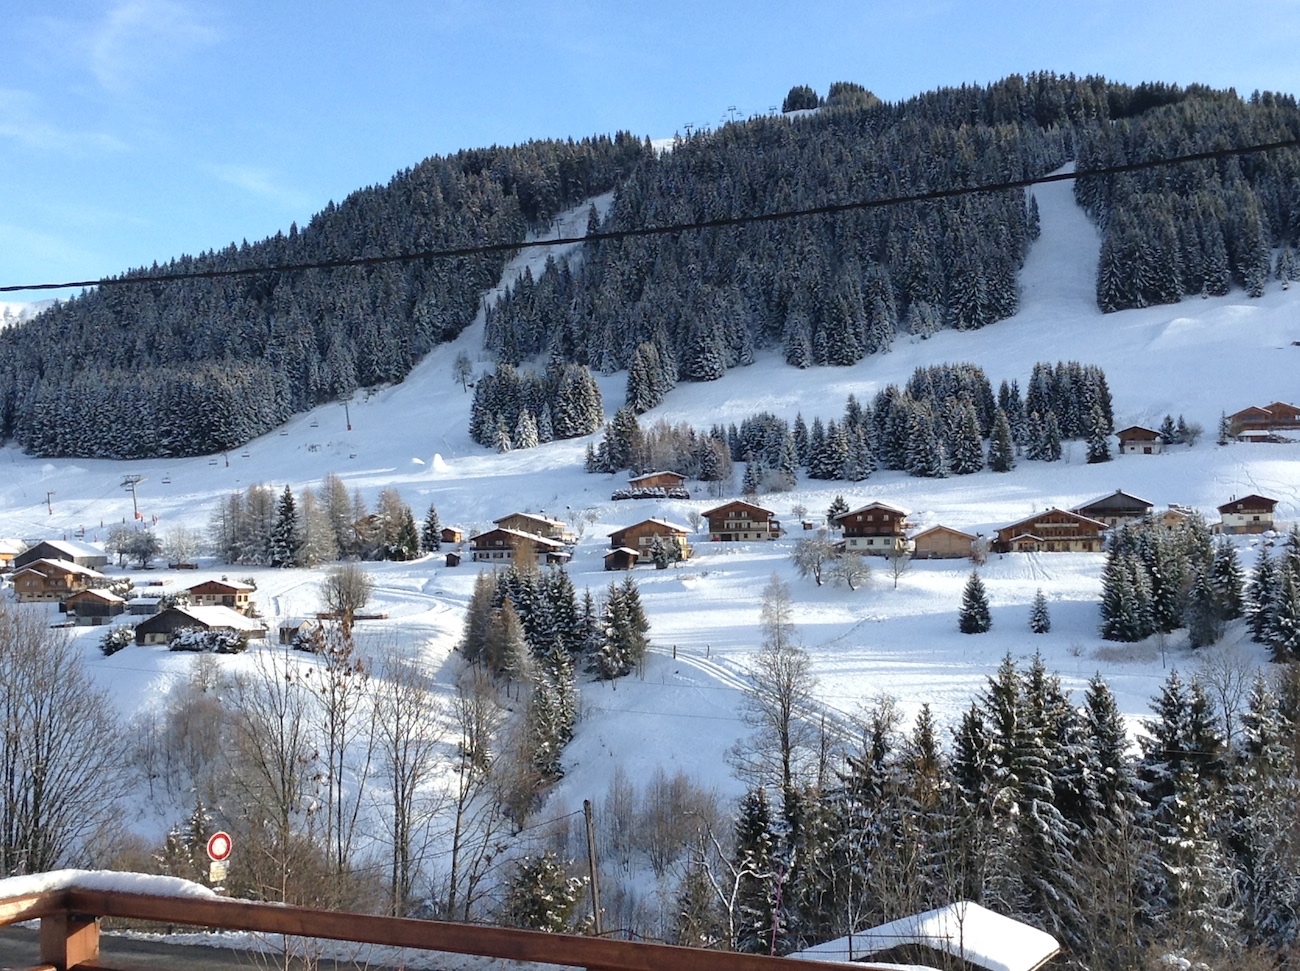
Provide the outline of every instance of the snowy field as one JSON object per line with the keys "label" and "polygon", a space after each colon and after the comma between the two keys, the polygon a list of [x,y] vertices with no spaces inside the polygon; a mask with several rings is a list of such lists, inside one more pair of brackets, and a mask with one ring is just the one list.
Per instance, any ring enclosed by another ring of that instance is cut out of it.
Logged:
{"label": "snowy field", "polygon": [[[1229,498],[1258,492],[1278,499],[1277,520],[1288,525],[1300,515],[1300,445],[1214,445],[1220,414],[1279,399],[1300,403],[1300,297],[1271,282],[1265,298],[1249,301],[1243,294],[1109,315],[1099,314],[1092,299],[1098,235],[1073,203],[1069,184],[1055,183],[1037,190],[1043,232],[1022,275],[1023,305],[1018,316],[972,333],[942,332],[925,342],[901,336],[890,353],[847,367],[795,371],[770,353],[710,384],[682,384],[643,421],[731,422],[765,409],[787,418],[839,417],[850,391],[866,402],[887,382],[903,383],[917,365],[969,361],[982,366],[993,384],[1016,378],[1024,391],[1035,361],[1074,360],[1103,367],[1112,391],[1117,425],[1158,424],[1167,412],[1204,426],[1201,444],[1158,456],[1127,456],[1089,467],[1076,441],[1060,463],[1023,462],[1013,471],[928,481],[880,471],[862,483],[803,483],[792,493],[758,497],[788,522],[797,503],[819,515],[838,493],[853,507],[877,498],[905,507],[919,528],[938,523],[984,533],[1052,506],[1070,507],[1121,488],[1163,507],[1175,502],[1199,508],[1212,522]],[[757,647],[760,592],[773,572],[790,583],[799,637],[814,661],[819,696],[835,726],[880,694],[894,695],[909,716],[927,701],[946,725],[968,704],[1006,653],[1022,659],[1039,650],[1072,690],[1100,670],[1131,718],[1142,717],[1170,665],[1189,670],[1198,663],[1176,635],[1164,656],[1155,644],[1106,645],[1097,634],[1101,554],[995,555],[981,571],[992,603],[993,630],[977,637],[957,633],[957,607],[971,565],[964,561],[914,563],[896,587],[880,565],[864,589],[818,587],[796,575],[788,557],[797,532],[773,544],[712,544],[697,535],[694,558],[670,571],[636,570],[655,648],[642,674],[613,684],[582,684],[582,718],[565,758],[566,776],[538,817],[555,817],[604,794],[614,765],[639,782],[659,767],[681,769],[731,796],[739,791],[723,754],[746,730],[736,712],[748,660]],[[471,443],[466,431],[470,398],[453,379],[452,362],[463,349],[484,369],[481,318],[456,341],[437,349],[400,385],[357,397],[349,406],[350,431],[342,404],[324,406],[226,456],[131,462],[38,459],[0,448],[0,537],[103,539],[105,526],[133,515],[124,475],[143,475],[137,497],[145,521],[203,529],[221,497],[257,482],[300,491],[333,471],[373,503],[381,488],[396,487],[419,520],[432,502],[444,523],[474,533],[513,511],[542,511],[562,520],[591,513],[570,569],[576,587],[605,588],[602,557],[610,531],[655,515],[678,522],[720,500],[610,502],[623,477],[583,473],[584,438],[500,456]],[[394,647],[420,658],[450,686],[456,662],[453,652],[478,565],[447,569],[438,555],[414,562],[369,564],[377,588],[370,608],[389,617],[362,625],[362,645]],[[190,657],[134,645],[107,659],[98,652],[101,630],[76,631],[90,667],[128,715],[148,705],[189,668]],[[257,576],[257,603],[268,620],[314,612],[323,571],[275,571],[208,563],[198,576]],[[1040,587],[1050,602],[1052,632],[1033,636],[1026,625],[1030,602]],[[621,403],[625,374],[600,378],[608,415]],[[187,586],[196,576],[154,569],[135,578]],[[537,274],[548,252],[537,249],[514,262],[509,279],[529,262]],[[1226,640],[1263,659],[1238,625]],[[559,231],[582,231],[585,205]],[[246,666],[263,647],[220,663]],[[1249,568],[1255,557],[1242,539],[1242,563]]]}

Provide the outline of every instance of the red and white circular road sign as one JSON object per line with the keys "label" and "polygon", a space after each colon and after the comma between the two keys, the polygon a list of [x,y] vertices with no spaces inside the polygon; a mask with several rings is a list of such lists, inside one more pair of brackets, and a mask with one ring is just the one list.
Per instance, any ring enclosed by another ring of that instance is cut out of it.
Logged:
{"label": "red and white circular road sign", "polygon": [[229,858],[232,848],[232,839],[225,831],[218,831],[211,836],[207,843],[207,853],[211,860],[219,862]]}

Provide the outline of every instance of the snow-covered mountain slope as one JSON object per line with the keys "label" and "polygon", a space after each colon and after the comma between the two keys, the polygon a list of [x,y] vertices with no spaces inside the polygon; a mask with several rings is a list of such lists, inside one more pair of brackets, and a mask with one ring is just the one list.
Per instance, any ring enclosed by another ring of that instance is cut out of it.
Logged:
{"label": "snow-covered mountain slope", "polygon": [[[1073,202],[1068,182],[1037,189],[1043,231],[1022,274],[1023,302],[1019,315],[975,332],[942,332],[925,341],[900,336],[892,351],[844,368],[796,371],[771,353],[711,384],[681,384],[646,420],[731,423],[763,409],[788,417],[837,417],[850,391],[863,400],[927,363],[972,361],[994,381],[1016,378],[1024,389],[1035,361],[1073,360],[1102,366],[1113,394],[1117,424],[1157,424],[1168,412],[1207,430],[1197,447],[1087,466],[1076,442],[1060,463],[1022,462],[1014,472],[934,480],[880,472],[861,483],[804,483],[794,492],[760,498],[787,519],[795,503],[820,513],[838,493],[852,505],[879,497],[907,508],[918,525],[944,524],[984,532],[1048,507],[1073,505],[1121,488],[1163,506],[1173,502],[1197,506],[1209,516],[1233,495],[1260,492],[1277,498],[1279,521],[1300,518],[1300,445],[1214,445],[1219,415],[1253,404],[1300,399],[1300,294],[1272,284],[1261,300],[1243,294],[1102,316],[1092,298],[1098,235]],[[1096,635],[1101,555],[1010,555],[992,560],[981,570],[993,604],[993,632],[975,638],[957,633],[956,612],[969,563],[915,563],[895,588],[881,569],[863,590],[817,587],[795,575],[788,556],[794,535],[773,544],[711,544],[696,536],[694,558],[674,570],[637,572],[656,650],[642,676],[583,688],[583,720],[565,758],[569,773],[554,798],[557,806],[603,792],[613,764],[642,779],[655,766],[680,767],[733,792],[723,753],[746,730],[736,711],[748,658],[757,645],[760,591],[773,572],[790,581],[800,638],[812,656],[821,694],[833,723],[883,691],[896,696],[907,713],[928,701],[945,722],[966,706],[1007,651],[1020,658],[1039,650],[1072,689],[1099,670],[1111,681],[1126,714],[1141,717],[1170,665],[1193,666],[1196,660],[1173,638],[1167,658],[1152,644],[1117,651]],[[432,502],[445,522],[473,532],[512,510],[543,511],[558,518],[590,519],[570,569],[577,587],[607,585],[601,557],[610,530],[654,515],[680,521],[717,500],[610,502],[623,478],[582,472],[585,439],[497,456],[471,443],[466,431],[470,397],[453,379],[452,363],[465,350],[483,367],[481,318],[456,341],[435,350],[402,384],[297,417],[281,430],[221,457],[131,462],[47,460],[0,448],[0,536],[104,538],[104,525],[132,516],[132,496],[122,488],[124,474],[144,475],[137,496],[145,521],[204,527],[217,500],[256,481],[299,490],[332,471],[372,502],[381,488],[396,487],[419,518]],[[411,564],[375,564],[376,605],[391,618],[367,627],[369,643],[395,642],[450,677],[449,661],[477,567],[428,558]],[[158,649],[131,648],[105,659],[95,650],[98,634],[78,631],[91,665],[128,711],[145,703],[190,663]],[[257,575],[261,608],[272,618],[315,610],[320,572],[213,567]],[[1033,636],[1027,626],[1028,605],[1039,587],[1049,598],[1053,630]],[[621,402],[625,374],[600,378],[608,414]],[[536,272],[548,253],[534,249],[515,261],[509,278],[530,263]],[[578,207],[560,232],[580,231],[586,209]],[[1237,627],[1227,640],[1258,656]]]}

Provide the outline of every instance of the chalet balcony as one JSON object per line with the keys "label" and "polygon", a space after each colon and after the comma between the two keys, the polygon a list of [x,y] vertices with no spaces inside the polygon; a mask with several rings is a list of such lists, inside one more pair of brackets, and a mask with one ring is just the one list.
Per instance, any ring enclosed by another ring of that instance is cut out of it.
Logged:
{"label": "chalet balcony", "polygon": [[62,871],[0,880],[0,926],[40,919],[39,951],[31,967],[57,971],[100,967],[100,918],[130,919],[217,930],[238,931],[495,958],[513,963],[533,962],[603,971],[813,971],[834,966],[829,963],[508,928],[329,911],[220,897],[203,887],[173,878],[101,871]]}

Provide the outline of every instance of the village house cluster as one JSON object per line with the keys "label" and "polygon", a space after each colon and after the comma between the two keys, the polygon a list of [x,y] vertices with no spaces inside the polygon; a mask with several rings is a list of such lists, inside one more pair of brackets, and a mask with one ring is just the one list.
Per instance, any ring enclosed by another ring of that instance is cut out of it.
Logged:
{"label": "village house cluster", "polygon": [[[838,514],[829,524],[839,533],[837,548],[842,552],[884,557],[906,555],[918,559],[966,558],[983,553],[1034,552],[1101,552],[1108,529],[1157,516],[1169,525],[1186,517],[1192,510],[1175,504],[1157,514],[1154,503],[1120,490],[1070,509],[1049,508],[997,529],[990,537],[939,523],[918,531],[907,510],[880,499]],[[710,542],[753,542],[779,539],[785,532],[776,512],[748,500],[736,499],[699,513],[699,530],[655,516],[621,527],[608,535],[609,547],[604,557],[605,570],[627,570],[649,562],[661,569],[692,556],[691,536],[705,531]],[[564,563],[571,559],[576,536],[563,523],[540,514],[514,513],[494,521],[497,527],[471,537],[469,543],[472,560],[507,563],[522,555],[532,562]],[[1273,514],[1278,500],[1254,494],[1235,498],[1217,507],[1220,518],[1211,528],[1221,534],[1263,533],[1274,529]],[[654,482],[657,488],[683,489],[684,476],[660,472],[637,477],[633,482]],[[459,561],[459,553],[448,555],[448,566]],[[800,524],[807,530],[816,526],[807,519]]]}
{"label": "village house cluster", "polygon": [[17,603],[56,603],[72,624],[96,626],[111,623],[116,616],[141,617],[134,627],[136,644],[167,644],[178,629],[234,630],[246,638],[265,638],[268,632],[264,623],[258,616],[251,595],[255,589],[251,584],[222,577],[202,580],[173,591],[153,584],[137,589],[129,578],[109,576],[100,571],[108,565],[108,555],[94,546],[73,540],[43,540],[19,552],[10,552],[18,543],[6,541],[0,565],[11,571],[10,580]]}

